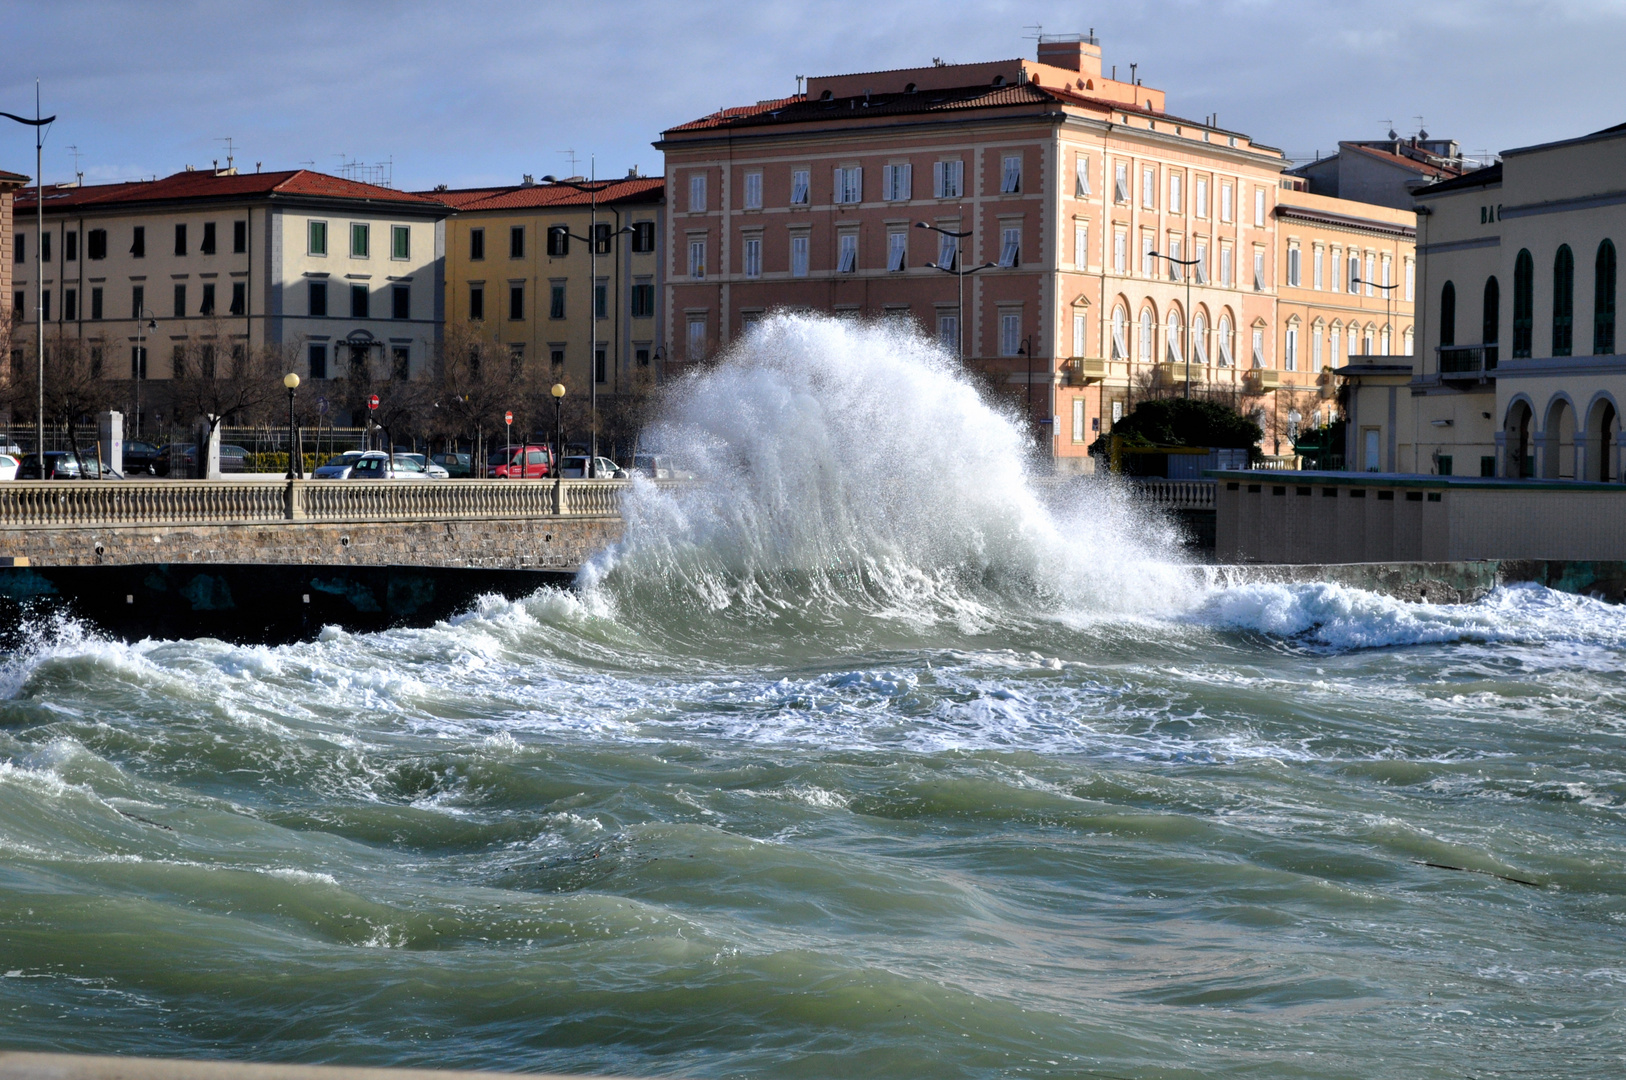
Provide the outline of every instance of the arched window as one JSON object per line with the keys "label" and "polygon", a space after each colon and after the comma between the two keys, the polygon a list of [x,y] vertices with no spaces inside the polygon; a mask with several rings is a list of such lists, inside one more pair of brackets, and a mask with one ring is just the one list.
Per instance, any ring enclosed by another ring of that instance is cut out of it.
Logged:
{"label": "arched window", "polygon": [[1127,312],[1123,306],[1119,305],[1114,308],[1112,319],[1112,360],[1127,360],[1129,354],[1127,346]]}
{"label": "arched window", "polygon": [[1453,346],[1455,342],[1456,296],[1453,282],[1448,280],[1444,284],[1441,291],[1439,344],[1443,347]]}
{"label": "arched window", "polygon": [[[1484,287],[1482,313],[1482,329],[1481,342],[1486,345],[1493,345],[1499,340],[1499,281],[1494,275],[1487,279]],[[1487,367],[1493,361],[1487,356]]]}
{"label": "arched window", "polygon": [[1572,251],[1567,244],[1560,245],[1555,255],[1553,277],[1552,356],[1568,356],[1572,354],[1573,338],[1573,297],[1574,263]]}
{"label": "arched window", "polygon": [[1198,364],[1207,365],[1208,361],[1207,348],[1207,331],[1206,318],[1203,312],[1199,311],[1193,318],[1191,347],[1193,351],[1193,360]]}
{"label": "arched window", "polygon": [[1532,354],[1533,322],[1533,259],[1528,249],[1521,249],[1516,259],[1514,275],[1513,322],[1512,354],[1514,358],[1529,358]]}
{"label": "arched window", "polygon": [[1183,340],[1181,312],[1176,308],[1170,308],[1166,320],[1166,353],[1168,361],[1174,363],[1180,363],[1184,361],[1183,350]]}
{"label": "arched window", "polygon": [[1331,362],[1335,365],[1339,364],[1343,337],[1343,332],[1341,324],[1333,321],[1330,328],[1330,349],[1329,354]]}
{"label": "arched window", "polygon": [[1414,342],[1414,336],[1413,329],[1409,327],[1403,332],[1403,345],[1404,355],[1410,356],[1413,354]]}
{"label": "arched window", "polygon": [[1233,325],[1229,314],[1222,314],[1218,323],[1216,344],[1218,355],[1217,359],[1219,366],[1229,367],[1233,365]]}
{"label": "arched window", "polygon": [[1363,341],[1363,355],[1373,355],[1373,349],[1375,334],[1375,326],[1370,323],[1365,327]]}
{"label": "arched window", "polygon": [[1605,239],[1599,244],[1595,267],[1595,281],[1593,353],[1601,355],[1614,354],[1615,347],[1616,250],[1611,240]]}
{"label": "arched window", "polygon": [[1155,324],[1152,309],[1148,307],[1142,310],[1140,321],[1140,327],[1137,351],[1137,359],[1144,364],[1152,362],[1154,354],[1153,345]]}

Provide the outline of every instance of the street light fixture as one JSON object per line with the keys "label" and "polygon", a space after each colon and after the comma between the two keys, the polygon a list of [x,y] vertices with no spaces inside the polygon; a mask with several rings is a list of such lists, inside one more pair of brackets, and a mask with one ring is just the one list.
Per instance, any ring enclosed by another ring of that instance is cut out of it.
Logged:
{"label": "street light fixture", "polygon": [[[1351,279],[1352,285],[1358,286],[1363,284],[1383,291],[1386,302],[1386,327],[1392,335],[1394,331],[1394,321],[1392,313],[1392,292],[1400,283],[1382,285],[1365,280],[1357,276]],[[1393,339],[1390,341],[1390,354],[1392,354]]]}
{"label": "street light fixture", "polygon": [[562,474],[563,445],[562,436],[562,400],[568,390],[563,383],[555,383],[551,388],[551,393],[555,401],[556,423],[556,433],[555,444],[557,449],[554,457],[553,472],[556,481],[560,479]]}
{"label": "street light fixture", "polygon": [[291,480],[302,477],[302,448],[295,446],[295,391],[300,383],[300,377],[295,372],[289,372],[284,376],[282,381],[288,392],[289,414],[289,465],[286,479]]}
{"label": "street light fixture", "polygon": [[942,228],[923,221],[916,221],[916,227],[936,232],[955,239],[953,267],[944,267],[935,262],[928,262],[924,266],[956,276],[957,282],[957,346],[959,358],[963,367],[965,359],[964,340],[964,317],[963,284],[965,275],[998,266],[991,262],[968,269],[964,268],[960,241],[972,236],[973,232],[959,232]]}
{"label": "street light fixture", "polygon": [[1184,316],[1187,331],[1183,349],[1185,356],[1184,398],[1189,401],[1190,395],[1191,371],[1191,355],[1193,350],[1191,338],[1192,313],[1191,306],[1191,268],[1198,265],[1202,260],[1181,260],[1154,250],[1148,253],[1153,257],[1166,259],[1169,263],[1187,268],[1182,275],[1185,280],[1186,302]]}
{"label": "street light fixture", "polygon": [[[597,434],[598,419],[596,402],[598,377],[597,362],[597,283],[596,264],[598,249],[596,211],[598,194],[620,181],[591,179],[587,181],[561,180],[546,174],[542,179],[544,183],[566,186],[590,195],[590,240],[570,233],[567,226],[554,227],[566,235],[588,244],[590,256],[589,302],[590,306],[589,383],[590,396],[591,448],[585,476],[594,477],[598,451]],[[614,236],[633,232],[632,226],[626,226],[609,235]]]}
{"label": "street light fixture", "polygon": [[35,251],[36,305],[37,384],[36,449],[41,465],[41,476],[44,477],[44,316],[43,298],[44,286],[42,257],[44,233],[43,220],[43,205],[44,201],[42,152],[44,127],[54,122],[56,116],[40,117],[39,81],[36,79],[36,118],[30,119],[4,112],[0,114],[21,124],[34,127],[36,134],[36,168],[35,185],[37,229]]}

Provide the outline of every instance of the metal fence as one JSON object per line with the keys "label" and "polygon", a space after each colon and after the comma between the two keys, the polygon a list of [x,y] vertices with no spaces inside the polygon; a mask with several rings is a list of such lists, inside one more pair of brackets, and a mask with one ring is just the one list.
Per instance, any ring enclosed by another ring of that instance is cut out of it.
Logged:
{"label": "metal fence", "polygon": [[127,480],[119,481],[19,481],[0,484],[0,527],[156,526],[208,524],[266,524],[281,521],[329,522],[450,520],[454,519],[617,516],[629,482],[609,480],[457,480],[412,482],[223,480],[219,481]]}

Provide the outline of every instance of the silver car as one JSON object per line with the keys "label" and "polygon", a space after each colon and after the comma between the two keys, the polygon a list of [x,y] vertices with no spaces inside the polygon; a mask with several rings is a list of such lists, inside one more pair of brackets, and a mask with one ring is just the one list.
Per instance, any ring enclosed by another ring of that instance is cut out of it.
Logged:
{"label": "silver car", "polygon": [[363,455],[363,451],[356,450],[346,452],[330,458],[325,463],[313,470],[311,475],[313,479],[346,479],[350,477],[352,467]]}

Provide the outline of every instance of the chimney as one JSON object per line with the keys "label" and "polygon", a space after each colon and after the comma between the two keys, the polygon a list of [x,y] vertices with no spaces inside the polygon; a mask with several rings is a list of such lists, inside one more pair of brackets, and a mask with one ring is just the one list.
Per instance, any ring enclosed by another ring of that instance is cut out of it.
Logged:
{"label": "chimney", "polygon": [[1037,49],[1037,59],[1039,63],[1083,74],[1092,77],[1099,77],[1102,73],[1102,53],[1092,30],[1089,35],[1048,35],[1040,38]]}

